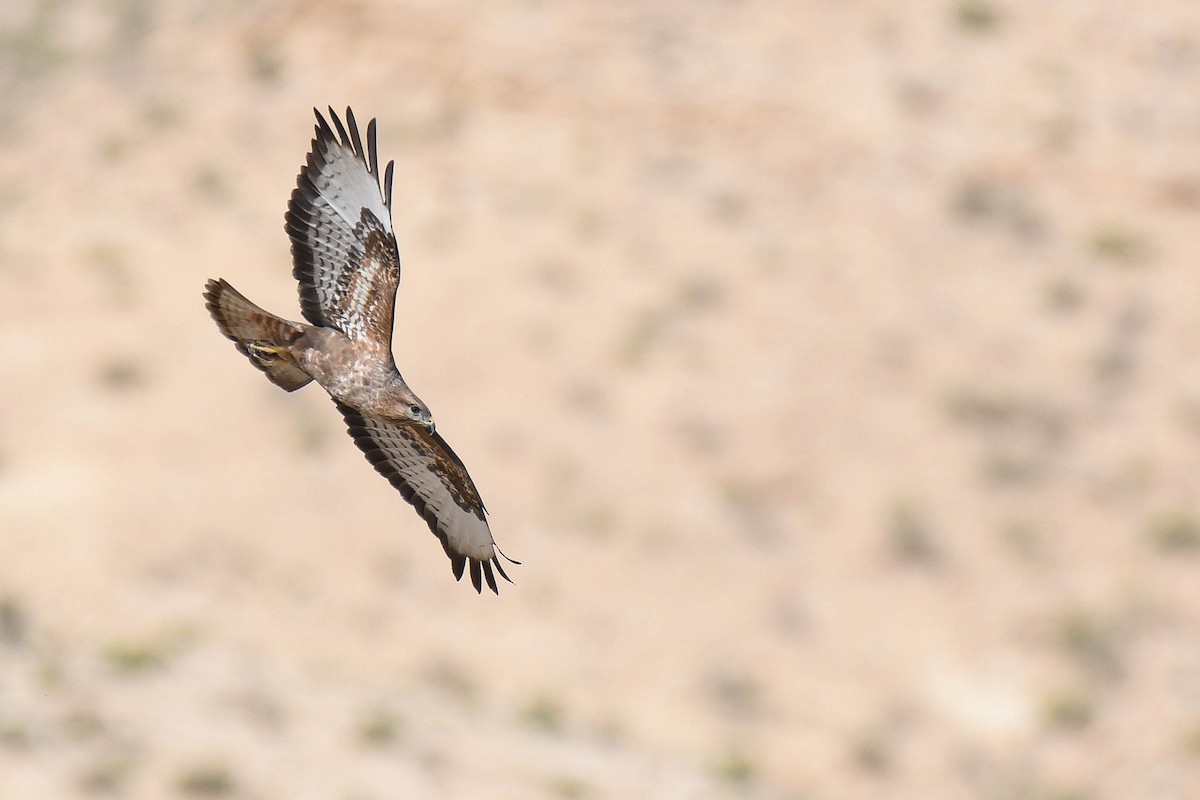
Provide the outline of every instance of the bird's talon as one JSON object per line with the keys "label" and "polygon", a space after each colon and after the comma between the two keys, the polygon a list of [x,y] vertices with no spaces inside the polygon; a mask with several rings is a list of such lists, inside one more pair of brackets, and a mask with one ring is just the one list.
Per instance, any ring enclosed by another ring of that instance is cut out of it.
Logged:
{"label": "bird's talon", "polygon": [[249,352],[257,358],[265,362],[275,361],[282,358],[285,348],[277,346],[258,343],[259,342],[251,342],[246,345]]}

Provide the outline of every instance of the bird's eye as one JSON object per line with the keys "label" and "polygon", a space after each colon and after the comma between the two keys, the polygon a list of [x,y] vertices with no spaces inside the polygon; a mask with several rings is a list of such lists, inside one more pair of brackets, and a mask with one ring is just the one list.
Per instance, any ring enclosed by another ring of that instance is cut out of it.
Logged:
{"label": "bird's eye", "polygon": [[422,414],[422,410],[420,406],[414,404],[409,406],[409,410],[412,416],[419,418]]}

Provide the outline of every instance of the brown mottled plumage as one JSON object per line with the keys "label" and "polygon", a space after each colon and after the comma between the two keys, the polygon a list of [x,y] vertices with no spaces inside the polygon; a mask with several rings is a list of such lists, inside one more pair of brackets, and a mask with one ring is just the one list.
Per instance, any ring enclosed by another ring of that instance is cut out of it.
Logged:
{"label": "brown mottled plumage", "polygon": [[315,379],[330,394],[347,423],[349,433],[374,466],[422,516],[449,556],[455,577],[460,580],[469,563],[473,586],[480,592],[484,581],[498,594],[495,572],[507,580],[486,520],[486,510],[464,464],[437,433],[428,407],[409,389],[394,364],[391,348],[394,303],[400,275],[400,262],[391,222],[392,162],[387,165],[381,185],[374,118],[368,123],[365,149],[352,110],[346,109],[346,126],[330,108],[330,123],[316,110],[316,135],[291,197],[285,218],[305,325],[275,316],[254,305],[223,280],[208,280],[205,293],[206,305],[222,333],[275,384],[290,392]]}

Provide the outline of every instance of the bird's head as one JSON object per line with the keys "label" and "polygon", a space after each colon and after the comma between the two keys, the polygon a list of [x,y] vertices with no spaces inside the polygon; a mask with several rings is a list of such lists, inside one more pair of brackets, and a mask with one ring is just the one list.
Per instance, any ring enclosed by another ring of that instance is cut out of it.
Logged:
{"label": "bird's head", "polygon": [[413,397],[408,402],[404,408],[404,412],[407,422],[426,428],[432,433],[436,427],[430,411],[426,405],[417,398]]}

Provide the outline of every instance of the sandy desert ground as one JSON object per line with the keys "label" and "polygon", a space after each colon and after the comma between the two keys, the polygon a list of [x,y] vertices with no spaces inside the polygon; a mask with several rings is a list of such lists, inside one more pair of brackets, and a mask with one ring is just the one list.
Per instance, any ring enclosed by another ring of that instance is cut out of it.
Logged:
{"label": "sandy desert ground", "polygon": [[[1200,4],[1184,0],[1132,4],[1062,0],[571,2],[8,0],[0,5],[0,641],[0,800],[101,797],[383,800],[390,798],[651,798],[1097,800],[1200,798]],[[270,385],[216,333],[199,297],[206,278],[222,276],[269,310],[299,317],[281,214],[312,135],[313,105],[378,117],[381,154],[396,160],[395,223],[404,265],[396,327],[396,360],[480,485],[499,544],[523,563],[497,598],[454,582],[440,548],[411,509],[367,464],[319,387],[288,395]]]}

